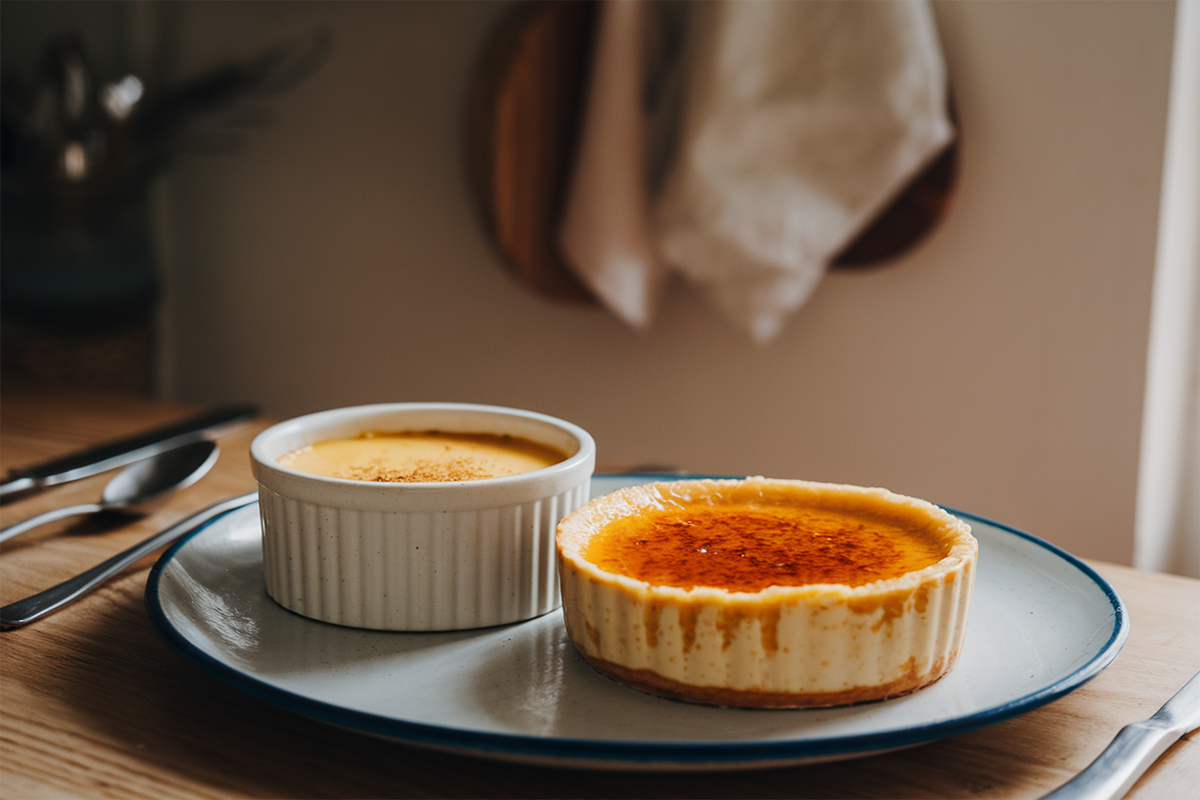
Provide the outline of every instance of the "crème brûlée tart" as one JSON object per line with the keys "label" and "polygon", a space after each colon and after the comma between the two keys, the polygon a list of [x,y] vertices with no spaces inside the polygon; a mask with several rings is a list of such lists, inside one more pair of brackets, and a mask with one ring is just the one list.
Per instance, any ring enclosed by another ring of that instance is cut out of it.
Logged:
{"label": "cr\u00e8me br\u00fbl\u00e9e tart", "polygon": [[880,489],[790,480],[751,478],[740,480],[686,480],[623,488],[575,510],[559,524],[557,535],[563,608],[568,635],[580,653],[598,670],[634,688],[671,698],[728,707],[795,708],[842,705],[906,695],[938,680],[952,668],[964,642],[978,550],[968,525],[935,505]]}

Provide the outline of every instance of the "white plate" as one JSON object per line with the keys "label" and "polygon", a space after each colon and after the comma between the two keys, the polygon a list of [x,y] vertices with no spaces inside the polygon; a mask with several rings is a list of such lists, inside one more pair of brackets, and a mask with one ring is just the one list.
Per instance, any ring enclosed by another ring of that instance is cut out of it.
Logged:
{"label": "white plate", "polygon": [[[965,645],[955,669],[939,682],[911,696],[830,710],[723,710],[663,699],[627,688],[594,671],[576,652],[566,636],[560,611],[514,625],[460,632],[426,634],[367,631],[330,625],[293,614],[274,603],[264,591],[258,508],[253,504],[218,519],[168,550],[153,569],[145,593],[150,616],[163,639],[191,662],[240,689],[297,712],[347,728],[406,742],[495,758],[603,768],[686,769],[763,767],[847,758],[906,747],[989,725],[1022,714],[1076,689],[1109,666],[1129,635],[1128,611],[1111,586],[1078,559],[1028,534],[959,511],[981,544],[976,586]],[[592,496],[654,479],[650,476],[595,476]]]}

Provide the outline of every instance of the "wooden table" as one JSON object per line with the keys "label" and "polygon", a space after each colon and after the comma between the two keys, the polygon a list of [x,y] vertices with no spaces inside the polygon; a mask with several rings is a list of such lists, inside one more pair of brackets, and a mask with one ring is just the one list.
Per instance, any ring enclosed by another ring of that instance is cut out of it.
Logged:
{"label": "wooden table", "polygon": [[[1132,634],[1116,662],[1090,683],[1056,702],[1001,724],[895,753],[806,767],[742,772],[642,773],[555,769],[488,761],[396,744],[310,720],[240,692],[189,665],[155,635],[144,608],[143,590],[154,556],[58,614],[0,636],[0,798],[75,797],[590,797],[1038,797],[1087,765],[1122,726],[1148,717],[1200,667],[1200,581],[1093,562],[1124,598],[1131,612]],[[254,489],[247,456],[249,442],[265,420],[221,438],[222,457],[212,472],[152,515],[126,528],[99,533],[85,521],[52,523],[6,543],[0,551],[0,604],[48,587],[214,501]],[[142,399],[4,382],[0,399],[0,469],[7,470],[184,417],[191,410]],[[1171,748],[1131,791],[1133,798],[1181,798],[1200,783],[1200,748],[1193,733]],[[6,504],[0,510],[0,524],[8,525],[54,506],[97,499],[108,476],[99,476]]]}

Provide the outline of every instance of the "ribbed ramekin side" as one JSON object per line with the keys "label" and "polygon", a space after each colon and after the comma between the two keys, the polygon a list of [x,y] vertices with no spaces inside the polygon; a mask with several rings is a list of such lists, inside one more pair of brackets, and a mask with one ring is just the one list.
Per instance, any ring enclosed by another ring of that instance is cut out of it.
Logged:
{"label": "ribbed ramekin side", "polygon": [[553,533],[560,518],[587,500],[587,483],[546,499],[495,509],[436,512],[389,512],[352,510],[302,502],[261,489],[264,571],[267,592],[282,606],[308,617],[348,626],[394,630],[453,630],[517,622],[547,613],[560,605]]}
{"label": "ribbed ramekin side", "polygon": [[264,556],[264,582],[269,595],[276,599],[284,594],[288,577],[285,556],[280,553],[278,535],[274,529],[283,513],[279,507],[283,501],[280,496],[260,486],[259,491],[260,517]]}
{"label": "ribbed ramekin side", "polygon": [[357,516],[358,552],[362,567],[360,579],[357,585],[349,581],[345,582],[347,594],[358,594],[356,602],[362,627],[376,629],[385,628],[388,622],[389,608],[395,601],[395,570],[390,566],[395,560],[396,546],[389,521],[393,515],[382,513],[366,513],[347,510],[345,514]]}

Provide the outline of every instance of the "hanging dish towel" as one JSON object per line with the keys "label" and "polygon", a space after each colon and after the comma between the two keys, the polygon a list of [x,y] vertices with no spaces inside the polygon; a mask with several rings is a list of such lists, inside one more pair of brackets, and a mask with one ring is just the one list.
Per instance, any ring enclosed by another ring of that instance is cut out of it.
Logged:
{"label": "hanging dish towel", "polygon": [[[661,191],[650,197],[643,115],[640,153],[635,145],[600,160],[608,169],[576,170],[569,197],[594,197],[589,213],[568,214],[561,239],[570,264],[591,286],[614,258],[596,258],[609,231],[621,231],[607,242],[650,240],[635,259],[622,260],[623,280],[598,296],[623,319],[635,292],[620,287],[660,286],[664,266],[702,287],[722,314],[760,343],[770,341],[816,288],[828,264],[955,135],[946,108],[947,81],[928,0],[715,0],[690,5],[684,36],[677,125]],[[645,79],[623,81],[624,101],[594,91],[614,62],[606,60],[602,25],[585,118],[580,165],[589,153],[588,143],[614,135],[619,123],[611,110],[642,101]],[[636,202],[617,207],[599,199],[621,197],[642,196],[648,216],[630,221]],[[641,288],[640,328],[650,323],[655,295]],[[616,6],[640,5],[643,0],[604,0],[604,18]],[[630,26],[623,32],[627,47],[646,32]],[[579,245],[585,230],[592,239],[589,259]]]}
{"label": "hanging dish towel", "polygon": [[601,5],[591,76],[580,141],[561,226],[560,244],[565,258],[585,285],[616,315],[636,329],[648,327],[666,275],[657,258],[651,225],[646,169],[648,115],[643,101],[648,72],[648,7],[640,0],[609,0]]}

